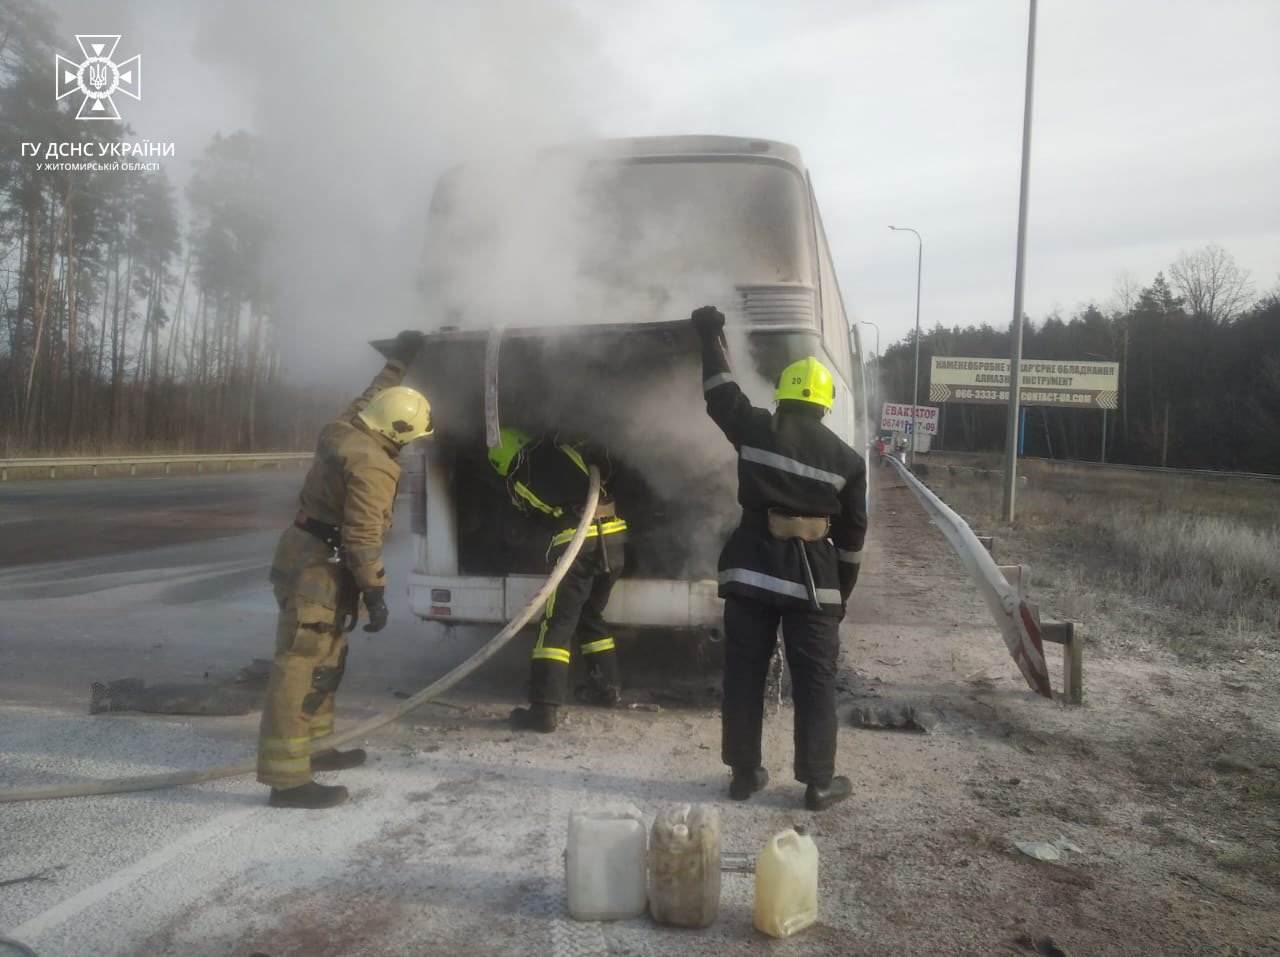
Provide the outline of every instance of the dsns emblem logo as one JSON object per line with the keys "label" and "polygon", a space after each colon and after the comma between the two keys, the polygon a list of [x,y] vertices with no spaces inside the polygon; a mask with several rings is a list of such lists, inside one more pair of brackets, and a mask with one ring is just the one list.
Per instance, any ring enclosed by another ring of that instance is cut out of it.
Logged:
{"label": "dsns emblem logo", "polygon": [[78,91],[84,97],[76,118],[82,120],[120,120],[120,115],[112,99],[115,93],[122,93],[140,101],[140,54],[118,65],[112,60],[120,35],[76,35],[84,60],[78,64],[60,55],[56,55],[56,99],[60,100]]}

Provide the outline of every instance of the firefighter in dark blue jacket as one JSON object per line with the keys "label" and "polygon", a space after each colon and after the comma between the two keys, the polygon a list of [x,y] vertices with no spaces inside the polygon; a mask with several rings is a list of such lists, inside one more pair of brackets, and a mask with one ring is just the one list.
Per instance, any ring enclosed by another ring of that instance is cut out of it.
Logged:
{"label": "firefighter in dark blue jacket", "polygon": [[558,709],[565,703],[574,637],[586,662],[587,703],[614,708],[620,701],[620,672],[614,638],[603,616],[613,588],[624,569],[627,522],[617,514],[615,503],[604,484],[612,476],[608,451],[584,442],[569,443],[553,435],[535,437],[516,429],[502,428],[499,445],[488,452],[491,465],[505,481],[513,505],[552,531],[547,558],[555,560],[574,534],[589,485],[588,467],[595,464],[601,473],[601,493],[584,545],[547,602],[532,653],[529,708],[514,709],[510,719],[516,729],[549,732],[556,730]]}
{"label": "firefighter in dark blue jacket", "polygon": [[718,567],[719,594],[725,601],[726,654],[722,711],[722,759],[732,770],[729,797],[743,801],[768,783],[761,756],[764,687],[780,624],[792,681],[796,780],[806,784],[805,806],[820,811],[851,794],[850,779],[833,773],[837,731],[835,691],[840,625],[858,574],[866,530],[866,467],[863,458],[822,423],[834,404],[834,383],[830,372],[812,356],[785,367],[776,386],[777,412],[753,407],[733,379],[723,333],[724,317],[714,306],[696,309],[691,317],[702,343],[703,385],[708,413],[737,450],[741,521],[722,550]]}

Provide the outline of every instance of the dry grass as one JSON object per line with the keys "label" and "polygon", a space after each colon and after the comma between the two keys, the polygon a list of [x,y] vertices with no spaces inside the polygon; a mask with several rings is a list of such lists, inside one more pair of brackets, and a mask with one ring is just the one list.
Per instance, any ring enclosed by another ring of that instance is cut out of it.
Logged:
{"label": "dry grass", "polygon": [[1280,861],[1272,850],[1263,848],[1219,852],[1216,856],[1216,863],[1220,868],[1229,872],[1253,876],[1269,883],[1280,881]]}
{"label": "dry grass", "polygon": [[1213,658],[1264,644],[1280,647],[1280,485],[1255,481],[1203,480],[1146,473],[1052,469],[1029,463],[1026,485],[1017,492],[1017,524],[1012,528],[999,522],[1002,492],[999,476],[933,467],[927,479],[932,487],[976,528],[993,531],[1002,543],[1000,558],[1031,563],[1034,581],[1051,589],[1058,612],[1085,621],[1092,636],[1118,639],[1154,636],[1179,655],[1195,659]]}

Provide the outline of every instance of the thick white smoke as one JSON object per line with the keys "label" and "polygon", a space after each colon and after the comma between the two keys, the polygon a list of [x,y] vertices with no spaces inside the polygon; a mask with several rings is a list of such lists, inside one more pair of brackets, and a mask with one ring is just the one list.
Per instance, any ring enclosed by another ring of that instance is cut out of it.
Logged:
{"label": "thick white smoke", "polygon": [[[207,95],[231,121],[221,132],[245,128],[259,137],[272,228],[268,274],[275,334],[286,377],[327,390],[359,390],[377,361],[366,343],[406,328],[571,325],[681,319],[708,301],[732,312],[741,276],[719,251],[726,246],[750,254],[771,238],[743,221],[769,222],[769,210],[755,208],[770,191],[708,171],[721,195],[722,220],[708,214],[697,193],[653,203],[672,184],[656,169],[654,181],[617,186],[605,146],[595,156],[572,151],[548,158],[545,147],[593,142],[631,92],[598,50],[604,49],[580,7],[568,2],[505,0],[476,4],[384,0],[373,6],[338,0],[223,0],[182,8],[140,0],[130,30],[161,19],[218,82]],[[570,373],[522,400],[528,421],[605,441],[664,498],[703,502],[706,527],[691,532],[704,567],[736,510],[732,449],[704,414],[696,354],[668,367],[623,361],[618,374],[585,397]],[[463,213],[427,240],[428,208],[441,175],[462,164],[447,200]],[[756,402],[768,403],[768,385],[757,382],[739,336],[733,337],[735,365]],[[78,23],[103,24],[113,5],[91,0],[66,0]],[[452,416],[482,443],[481,408],[470,400]],[[443,377],[419,383],[446,414],[455,383]],[[187,110],[202,109],[201,91],[189,90]],[[189,138],[181,146],[194,156],[204,145]],[[479,370],[453,370],[462,385]],[[182,78],[170,70],[170,90]]]}
{"label": "thick white smoke", "polygon": [[503,1],[481,4],[384,1],[372,6],[332,0],[263,3],[234,0],[205,6],[200,14],[200,52],[247,88],[251,106],[247,126],[263,138],[265,170],[277,234],[270,257],[275,319],[286,341],[287,369],[327,372],[353,384],[368,370],[364,342],[426,324],[417,287],[430,193],[439,175],[453,163],[528,153],[547,144],[592,137],[593,121],[613,82],[609,68],[592,53],[597,46],[586,22],[567,4]]}

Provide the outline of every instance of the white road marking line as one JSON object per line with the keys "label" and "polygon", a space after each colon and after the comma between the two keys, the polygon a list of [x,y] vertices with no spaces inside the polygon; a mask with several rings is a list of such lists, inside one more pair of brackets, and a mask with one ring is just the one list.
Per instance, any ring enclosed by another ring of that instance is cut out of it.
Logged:
{"label": "white road marking line", "polygon": [[607,957],[608,949],[601,922],[579,922],[569,917],[568,912],[565,855],[565,843],[570,809],[575,806],[590,807],[599,799],[584,794],[581,788],[573,788],[571,797],[569,788],[552,787],[547,789],[548,801],[546,820],[555,823],[547,829],[547,842],[544,852],[544,873],[548,887],[558,887],[558,893],[552,898],[554,911],[550,916],[551,957]]}
{"label": "white road marking line", "polygon": [[8,932],[13,938],[31,940],[58,927],[80,913],[169,863],[180,856],[217,839],[234,830],[250,817],[265,812],[263,805],[239,809],[220,816],[96,884],[85,889]]}

